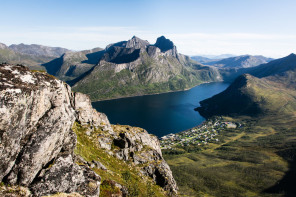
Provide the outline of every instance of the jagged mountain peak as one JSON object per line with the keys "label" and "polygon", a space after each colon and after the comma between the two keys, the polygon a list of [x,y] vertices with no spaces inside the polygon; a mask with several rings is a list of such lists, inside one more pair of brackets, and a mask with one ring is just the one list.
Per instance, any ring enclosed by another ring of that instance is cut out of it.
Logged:
{"label": "jagged mountain peak", "polygon": [[134,49],[144,48],[149,45],[151,44],[146,40],[143,40],[135,36],[134,36],[129,40],[127,41],[125,47],[128,48],[136,48]]}
{"label": "jagged mountain peak", "polygon": [[166,38],[164,37],[166,36],[162,36],[158,38],[157,39],[157,40],[155,44],[156,47],[160,48],[162,52],[165,52],[169,50],[174,49],[176,48],[173,42],[170,40]]}

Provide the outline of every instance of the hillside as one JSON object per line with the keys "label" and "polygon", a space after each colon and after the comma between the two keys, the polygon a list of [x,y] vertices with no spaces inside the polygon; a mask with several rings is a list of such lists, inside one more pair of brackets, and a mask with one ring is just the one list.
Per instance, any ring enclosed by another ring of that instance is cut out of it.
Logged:
{"label": "hillside", "polygon": [[[254,68],[254,73],[257,77],[247,74],[239,76],[225,91],[210,98],[200,102],[201,107],[196,109],[208,120],[201,126],[186,133],[186,144],[183,142],[173,141],[176,145],[170,149],[164,149],[164,155],[172,170],[180,189],[181,194],[187,196],[239,196],[290,197],[295,196],[296,190],[294,185],[296,168],[295,161],[296,152],[295,143],[296,121],[295,123],[296,107],[295,75],[296,61],[294,54],[288,56]],[[193,144],[188,141],[193,141],[191,136],[195,136]]]}
{"label": "hillside", "polygon": [[292,54],[290,56],[275,60],[269,63],[261,65],[249,71],[249,72],[258,77],[246,74],[239,77],[223,92],[201,102],[201,107],[196,109],[204,116],[209,117],[215,115],[255,115],[271,113],[294,113],[296,109],[295,75],[296,75],[296,55]]}
{"label": "hillside", "polygon": [[54,57],[44,56],[34,56],[26,54],[19,53],[12,50],[4,44],[0,43],[0,63],[5,62],[15,64],[21,64],[25,65],[31,69],[34,70],[44,70],[46,69],[42,66],[40,65],[51,60],[55,58]]}
{"label": "hillside", "polygon": [[0,92],[0,113],[1,117],[0,124],[1,145],[0,150],[0,196],[34,196],[61,195],[66,192],[68,196],[101,197],[120,196],[176,196],[178,188],[169,167],[163,158],[158,138],[149,134],[144,129],[120,125],[110,125],[109,121],[105,114],[98,112],[92,108],[89,97],[81,93],[73,93],[68,85],[52,76],[40,71],[30,71],[25,67],[20,65],[0,64]]}
{"label": "hillside", "polygon": [[206,64],[208,62],[215,61],[215,60],[202,56],[191,56],[191,60],[192,59],[202,64]]}
{"label": "hillside", "polygon": [[92,100],[98,100],[130,96],[134,96],[167,92],[171,91],[184,90],[205,82],[221,81],[220,75],[217,69],[199,64],[193,61],[188,57],[178,53],[176,47],[173,42],[163,37],[158,38],[155,45],[150,45],[148,42],[134,36],[131,40],[119,42],[106,47],[105,51],[97,65],[87,73],[68,83],[73,84],[73,90],[82,92],[89,95]]}
{"label": "hillside", "polygon": [[18,53],[30,55],[35,56],[42,56],[55,57],[59,57],[66,52],[71,51],[69,50],[64,48],[58,47],[52,47],[40,45],[35,44],[31,44],[29,45],[21,43],[22,44],[13,44],[9,46],[9,50],[10,49]]}
{"label": "hillside", "polygon": [[263,57],[265,56],[257,56],[245,55],[241,55],[243,56],[239,56],[227,58],[220,60],[208,61],[204,63],[207,65],[211,65],[216,67],[227,68],[247,68],[254,67],[271,61],[274,59]]}
{"label": "hillside", "polygon": [[46,69],[48,73],[57,77],[62,80],[67,81],[72,80],[80,76],[88,71],[92,68],[98,63],[100,59],[103,54],[103,49],[99,48],[93,48],[95,49],[81,51],[77,52],[73,52],[69,51],[63,54],[62,56],[44,64],[43,65]]}

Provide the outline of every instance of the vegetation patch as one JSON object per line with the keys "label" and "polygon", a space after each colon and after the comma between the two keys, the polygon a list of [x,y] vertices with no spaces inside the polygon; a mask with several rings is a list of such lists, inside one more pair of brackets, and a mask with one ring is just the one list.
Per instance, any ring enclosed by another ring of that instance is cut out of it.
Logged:
{"label": "vegetation patch", "polygon": [[296,153],[295,139],[296,125],[292,120],[287,121],[287,117],[273,116],[268,116],[258,119],[254,119],[247,117],[240,117],[236,119],[227,117],[223,117],[223,121],[243,122],[243,127],[232,129],[220,129],[218,137],[219,142],[215,143],[209,143],[198,150],[189,152],[186,146],[164,151],[164,157],[172,169],[175,178],[180,189],[180,193],[185,196],[278,196],[282,196],[295,193],[295,190],[291,183],[295,181],[291,173],[293,173]]}
{"label": "vegetation patch", "polygon": [[[118,159],[114,156],[110,155],[104,150],[100,148],[97,139],[99,134],[103,132],[102,130],[98,129],[92,132],[90,136],[86,135],[87,127],[83,127],[77,122],[75,122],[72,129],[76,133],[77,137],[77,145],[74,151],[75,154],[79,155],[87,161],[97,161],[101,162],[105,167],[106,165],[107,170],[97,169],[99,168],[92,168],[96,173],[101,176],[102,180],[101,192],[100,196],[107,197],[111,196],[118,193],[118,188],[114,186],[116,182],[128,189],[129,196],[150,196],[152,190],[155,196],[165,196],[165,193],[162,188],[156,185],[155,184],[152,179],[144,176],[140,173],[139,168],[128,163]],[[116,131],[120,132],[119,130]]]}

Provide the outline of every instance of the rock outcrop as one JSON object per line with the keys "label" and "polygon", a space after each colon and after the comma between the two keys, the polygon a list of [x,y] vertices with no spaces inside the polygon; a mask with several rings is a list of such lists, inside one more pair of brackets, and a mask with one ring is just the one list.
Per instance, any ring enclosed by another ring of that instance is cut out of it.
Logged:
{"label": "rock outcrop", "polygon": [[[108,154],[119,160],[122,160],[139,169],[143,176],[151,177],[157,185],[161,186],[173,197],[177,192],[177,187],[171,171],[161,154],[160,145],[157,137],[150,135],[143,129],[126,126],[115,125],[111,126],[106,115],[93,109],[89,97],[80,93],[73,93],[68,85],[52,76],[45,73],[29,71],[26,67],[19,65],[0,64],[0,71],[0,181],[6,183],[28,187],[34,196],[53,194],[58,192],[71,193],[78,193],[84,196],[99,196],[100,191],[101,177],[92,170],[93,168],[108,171],[107,167],[98,161],[94,160],[90,162],[85,160],[74,152],[77,142],[77,136],[72,130],[74,122],[87,129],[83,135],[94,140],[97,145]],[[121,186],[121,193],[127,193],[125,186]],[[99,130],[100,134],[95,133]]]}
{"label": "rock outcrop", "polygon": [[157,40],[154,46],[158,47],[161,51],[162,52],[169,56],[177,57],[177,51],[176,47],[172,41],[168,39],[163,36],[162,36],[158,38],[157,39]]}
{"label": "rock outcrop", "polygon": [[171,171],[167,163],[163,159],[158,138],[155,136],[149,134],[146,130],[139,128],[127,126],[122,126],[114,125],[113,127],[115,131],[119,131],[113,140],[113,145],[120,148],[113,151],[117,158],[127,161],[131,161],[135,165],[141,165],[140,170],[143,174],[152,178],[156,183],[158,185],[162,187],[166,190],[172,195],[177,193],[178,188],[174,179]]}
{"label": "rock outcrop", "polygon": [[[31,72],[25,67],[19,65],[13,66],[6,64],[1,64],[0,69],[1,76],[0,83],[0,136],[1,140],[0,149],[0,180],[14,185],[16,184],[32,188],[33,193],[37,196],[59,192],[70,192],[75,191],[87,196],[98,196],[100,179],[98,175],[90,177],[86,174],[93,173],[90,169],[83,169],[75,163],[72,158],[74,149],[76,142],[76,136],[71,129],[76,117],[75,109],[72,105],[74,102],[75,98],[69,86],[49,75],[37,72]],[[91,188],[85,185],[88,181],[94,183]],[[93,191],[95,186],[97,188],[96,192]],[[64,181],[68,180],[69,184]],[[65,170],[70,173],[63,172]]]}

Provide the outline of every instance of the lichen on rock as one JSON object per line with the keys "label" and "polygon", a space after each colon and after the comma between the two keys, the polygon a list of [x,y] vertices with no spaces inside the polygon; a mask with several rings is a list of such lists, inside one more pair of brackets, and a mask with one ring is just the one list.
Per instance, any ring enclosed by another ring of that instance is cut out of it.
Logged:
{"label": "lichen on rock", "polygon": [[[149,134],[144,129],[127,126],[111,125],[106,115],[93,109],[89,97],[77,92],[73,93],[67,84],[45,73],[29,71],[26,67],[19,65],[0,64],[0,180],[6,184],[23,186],[29,189],[35,197],[59,193],[71,193],[88,197],[100,196],[101,177],[95,172],[101,172],[105,175],[109,173],[112,175],[108,167],[99,161],[100,155],[96,155],[96,158],[87,161],[73,152],[78,146],[82,147],[86,144],[77,144],[78,135],[73,131],[78,124],[83,130],[82,136],[86,139],[91,139],[95,146],[91,149],[96,148],[113,158],[113,161],[127,163],[128,169],[135,168],[138,177],[144,176],[149,177],[172,196],[176,195],[178,189],[169,167],[163,159],[158,138]],[[111,180],[111,183],[121,190],[122,195],[128,192],[125,186]]]}

